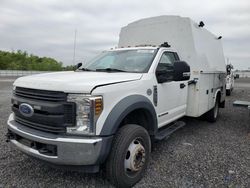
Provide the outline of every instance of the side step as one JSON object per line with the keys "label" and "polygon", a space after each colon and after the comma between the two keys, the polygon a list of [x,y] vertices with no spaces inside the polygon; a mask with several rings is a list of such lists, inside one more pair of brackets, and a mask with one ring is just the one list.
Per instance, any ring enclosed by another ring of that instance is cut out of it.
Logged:
{"label": "side step", "polygon": [[159,130],[155,137],[156,140],[162,140],[167,137],[168,137],[177,130],[181,128],[186,125],[186,123],[182,121],[178,121],[173,124],[164,128],[161,130]]}

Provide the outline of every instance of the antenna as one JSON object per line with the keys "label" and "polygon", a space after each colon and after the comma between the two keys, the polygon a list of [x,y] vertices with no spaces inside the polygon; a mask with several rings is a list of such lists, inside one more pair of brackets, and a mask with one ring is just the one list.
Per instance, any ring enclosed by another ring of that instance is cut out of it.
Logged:
{"label": "antenna", "polygon": [[75,58],[76,44],[76,38],[77,30],[75,29],[74,42],[74,46],[73,59],[73,66],[75,66]]}
{"label": "antenna", "polygon": [[169,42],[164,42],[164,43],[159,46],[162,47],[167,47],[168,48],[172,46],[167,43]]}
{"label": "antenna", "polygon": [[199,25],[197,26],[201,27],[204,27],[205,25],[203,21],[200,21]]}

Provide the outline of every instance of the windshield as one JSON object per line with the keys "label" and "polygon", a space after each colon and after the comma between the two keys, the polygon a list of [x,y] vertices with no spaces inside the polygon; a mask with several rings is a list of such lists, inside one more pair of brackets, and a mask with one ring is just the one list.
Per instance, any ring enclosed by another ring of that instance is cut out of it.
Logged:
{"label": "windshield", "polygon": [[84,68],[88,70],[97,71],[108,71],[131,72],[144,73],[148,71],[154,58],[157,51],[157,49],[138,49],[134,50],[130,50],[112,51],[104,52],[92,60],[88,62]]}

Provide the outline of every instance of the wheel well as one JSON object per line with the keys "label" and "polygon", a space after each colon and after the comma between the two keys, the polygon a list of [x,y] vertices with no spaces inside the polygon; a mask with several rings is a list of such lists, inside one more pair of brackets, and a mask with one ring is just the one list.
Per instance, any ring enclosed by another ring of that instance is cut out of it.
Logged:
{"label": "wheel well", "polygon": [[122,121],[119,127],[121,127],[127,124],[135,124],[139,125],[143,127],[148,131],[150,135],[153,135],[154,133],[154,122],[151,114],[148,110],[144,109],[137,109],[135,110],[134,110],[125,116],[125,117]]}

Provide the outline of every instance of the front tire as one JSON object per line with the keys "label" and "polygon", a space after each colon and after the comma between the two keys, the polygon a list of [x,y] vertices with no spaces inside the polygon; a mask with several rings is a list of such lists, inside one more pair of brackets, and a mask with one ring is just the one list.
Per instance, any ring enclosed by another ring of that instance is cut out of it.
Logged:
{"label": "front tire", "polygon": [[150,137],[146,129],[138,125],[130,124],[126,125],[119,129],[115,136],[112,146],[112,148],[106,163],[106,174],[111,183],[117,187],[130,187],[137,183],[143,177],[145,172],[148,165],[150,154],[151,148],[151,144]]}

